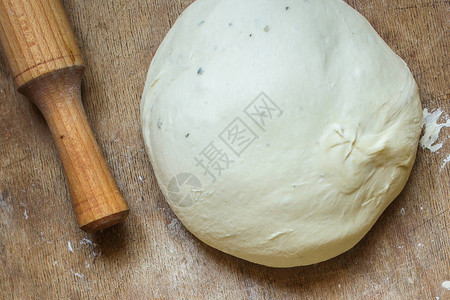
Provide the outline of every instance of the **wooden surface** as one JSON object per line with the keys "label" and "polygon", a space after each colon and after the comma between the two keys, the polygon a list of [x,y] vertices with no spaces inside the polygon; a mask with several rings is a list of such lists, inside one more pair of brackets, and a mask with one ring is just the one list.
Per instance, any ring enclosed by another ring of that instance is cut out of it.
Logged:
{"label": "wooden surface", "polygon": [[[352,250],[330,261],[312,266],[285,270],[268,268],[252,264],[224,254],[201,243],[183,228],[169,208],[158,189],[143,143],[140,131],[139,104],[148,66],[160,42],[178,16],[192,0],[132,0],[98,1],[65,0],[64,4],[88,66],[82,90],[86,112],[108,163],[131,209],[131,214],[124,224],[94,236],[78,230],[56,149],[44,119],[37,109],[15,91],[4,61],[0,63],[0,299],[146,299],[153,298],[182,299],[438,299],[450,299],[450,292],[441,286],[443,282],[449,280],[449,190],[450,164],[441,169],[450,151],[449,129],[442,129],[440,141],[445,147],[436,153],[421,149],[411,179],[402,195],[391,205],[370,233]],[[450,114],[449,61],[449,1],[431,0],[352,0],[348,3],[363,14],[387,42],[409,65],[420,87],[423,106],[430,110],[441,108],[446,115]]]}

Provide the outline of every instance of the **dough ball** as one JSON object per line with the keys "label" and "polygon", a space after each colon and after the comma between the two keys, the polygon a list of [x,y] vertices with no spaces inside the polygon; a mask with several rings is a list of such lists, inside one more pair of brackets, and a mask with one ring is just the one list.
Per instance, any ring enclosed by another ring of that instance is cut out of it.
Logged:
{"label": "dough ball", "polygon": [[160,187],[170,206],[187,229],[207,244],[224,252],[255,263],[276,267],[289,267],[313,264],[330,259],[350,249],[363,238],[386,208],[399,194],[404,187],[414,162],[422,123],[422,112],[417,86],[406,64],[391,50],[362,16],[341,0],[287,1],[261,0],[197,0],[179,18],[162,43],[151,64],[141,106],[141,118],[146,146]]}

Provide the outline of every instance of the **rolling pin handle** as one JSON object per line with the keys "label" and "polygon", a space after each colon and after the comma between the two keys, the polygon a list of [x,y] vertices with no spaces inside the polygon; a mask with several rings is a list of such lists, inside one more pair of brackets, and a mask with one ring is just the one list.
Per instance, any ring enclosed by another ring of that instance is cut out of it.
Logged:
{"label": "rolling pin handle", "polygon": [[80,86],[85,67],[82,57],[62,4],[60,0],[15,1],[7,0],[0,0],[0,42],[5,56],[10,65],[14,81],[19,91],[31,99],[40,109],[48,124],[60,155],[78,222],[82,230],[94,232],[116,224],[124,219],[128,214],[128,206],[108,168],[86,117],[82,104]]}

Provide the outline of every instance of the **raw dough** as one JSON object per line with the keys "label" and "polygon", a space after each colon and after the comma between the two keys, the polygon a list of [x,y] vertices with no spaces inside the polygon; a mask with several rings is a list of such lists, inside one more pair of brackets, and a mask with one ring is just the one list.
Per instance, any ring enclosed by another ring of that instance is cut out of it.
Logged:
{"label": "raw dough", "polygon": [[332,258],[350,249],[363,238],[389,204],[396,198],[404,187],[414,162],[422,125],[422,112],[417,86],[407,66],[385,43],[362,16],[340,0],[285,0],[197,0],[179,18],[162,43],[151,64],[141,106],[143,133],[154,171],[163,194],[182,223],[196,236],[209,245],[222,251],[255,263],[276,267],[288,267],[313,264]]}

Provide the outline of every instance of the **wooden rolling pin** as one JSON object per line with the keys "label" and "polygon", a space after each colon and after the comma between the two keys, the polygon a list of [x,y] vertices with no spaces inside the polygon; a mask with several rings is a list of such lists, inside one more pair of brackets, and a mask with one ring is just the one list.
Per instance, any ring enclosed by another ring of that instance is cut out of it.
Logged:
{"label": "wooden rolling pin", "polygon": [[127,217],[129,210],[127,204],[109,170],[93,135],[82,105],[80,91],[81,82],[85,67],[80,51],[76,44],[74,35],[60,0],[0,0],[0,42],[5,56],[10,65],[15,83],[19,91],[33,101],[41,111],[47,122],[56,144],[63,166],[78,222],[83,231],[94,232],[115,225]]}

